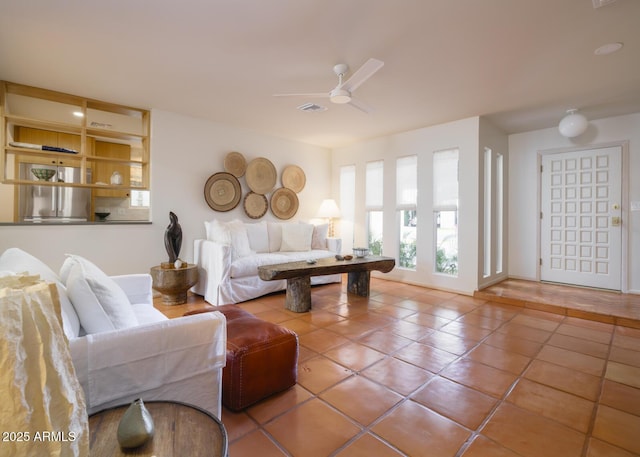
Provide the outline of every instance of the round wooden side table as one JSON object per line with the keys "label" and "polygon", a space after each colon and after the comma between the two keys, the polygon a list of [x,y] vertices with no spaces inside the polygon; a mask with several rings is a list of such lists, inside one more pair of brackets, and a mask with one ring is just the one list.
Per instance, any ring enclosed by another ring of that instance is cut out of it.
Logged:
{"label": "round wooden side table", "polygon": [[176,305],[186,303],[187,299],[187,292],[191,287],[197,283],[199,277],[197,265],[189,264],[185,267],[176,269],[174,268],[164,268],[161,266],[156,266],[152,267],[150,273],[152,277],[153,284],[153,288],[161,293],[163,304],[170,305]]}
{"label": "round wooden side table", "polygon": [[124,457],[133,455],[144,457],[158,456],[167,457],[227,457],[228,449],[227,434],[223,424],[212,414],[198,407],[178,402],[166,401],[152,401],[144,403],[153,418],[155,431],[153,438],[141,447],[124,450],[120,448],[117,438],[117,429],[121,419],[129,404],[105,410],[89,416],[90,446],[90,457]]}

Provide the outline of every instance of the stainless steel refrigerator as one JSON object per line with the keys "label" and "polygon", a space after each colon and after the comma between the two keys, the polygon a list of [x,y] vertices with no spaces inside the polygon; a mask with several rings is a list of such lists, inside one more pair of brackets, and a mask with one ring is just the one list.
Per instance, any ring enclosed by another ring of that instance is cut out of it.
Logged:
{"label": "stainless steel refrigerator", "polygon": [[[19,221],[24,222],[47,223],[89,221],[91,202],[91,189],[61,186],[37,185],[38,179],[31,169],[48,169],[53,171],[53,175],[48,181],[81,183],[81,169],[77,167],[70,167],[22,163],[20,167],[20,179],[34,181],[34,185],[21,185],[19,192]],[[91,171],[87,170],[87,183],[91,183]]]}

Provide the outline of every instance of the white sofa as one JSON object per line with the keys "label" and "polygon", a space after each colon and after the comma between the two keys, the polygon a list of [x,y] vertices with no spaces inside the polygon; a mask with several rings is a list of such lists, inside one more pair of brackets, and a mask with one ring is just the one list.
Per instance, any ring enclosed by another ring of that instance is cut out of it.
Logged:
{"label": "white sofa", "polygon": [[40,260],[17,248],[9,248],[0,257],[0,274],[27,273],[57,285],[61,303],[63,330],[69,342],[70,352],[77,377],[83,389],[89,414],[114,406],[129,403],[138,397],[144,400],[174,400],[196,405],[220,417],[222,369],[226,361],[226,322],[224,316],[217,312],[199,314],[170,320],[152,306],[152,278],[147,274],[108,277],[91,262],[79,256],[68,256],[58,275]]}
{"label": "white sofa", "polygon": [[[219,305],[243,302],[270,293],[286,289],[286,280],[264,281],[258,277],[258,266],[336,256],[341,250],[341,239],[327,237],[328,224],[315,225],[298,222],[279,223],[262,221],[258,223],[246,223],[236,220],[228,222],[213,220],[205,223],[207,239],[195,239],[194,244],[194,260],[199,268],[199,282],[191,289],[194,293],[204,296],[205,300],[214,305]],[[341,274],[324,276],[315,276],[311,278],[311,285],[341,282]]]}

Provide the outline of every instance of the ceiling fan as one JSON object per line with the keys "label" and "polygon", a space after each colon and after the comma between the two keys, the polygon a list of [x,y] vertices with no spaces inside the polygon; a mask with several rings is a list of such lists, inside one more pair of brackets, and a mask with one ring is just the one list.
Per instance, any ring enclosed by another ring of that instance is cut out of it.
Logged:
{"label": "ceiling fan", "polygon": [[339,80],[337,86],[329,92],[313,93],[299,93],[273,94],[277,97],[293,96],[302,97],[306,97],[329,98],[332,103],[341,104],[348,104],[366,113],[370,112],[373,109],[363,102],[352,97],[352,93],[362,84],[379,70],[385,63],[381,61],[373,58],[371,58],[366,62],[345,81],[343,79],[348,70],[348,65],[344,64],[338,64],[333,67],[333,71],[337,75]]}

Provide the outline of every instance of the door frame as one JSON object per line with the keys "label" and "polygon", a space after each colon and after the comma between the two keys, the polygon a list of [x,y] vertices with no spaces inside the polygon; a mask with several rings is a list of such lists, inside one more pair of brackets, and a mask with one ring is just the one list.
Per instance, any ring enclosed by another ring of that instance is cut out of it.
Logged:
{"label": "door frame", "polygon": [[628,265],[629,263],[628,252],[629,227],[628,222],[630,214],[629,209],[629,140],[593,144],[579,145],[568,147],[539,150],[537,152],[537,163],[536,167],[537,179],[537,206],[536,211],[538,221],[536,231],[536,280],[541,283],[541,269],[540,260],[542,255],[541,236],[541,230],[542,222],[540,216],[542,209],[542,176],[541,169],[543,156],[553,154],[574,152],[584,150],[605,148],[612,147],[620,147],[622,156],[621,161],[622,170],[621,171],[621,217],[622,221],[621,234],[621,293],[628,293]]}

